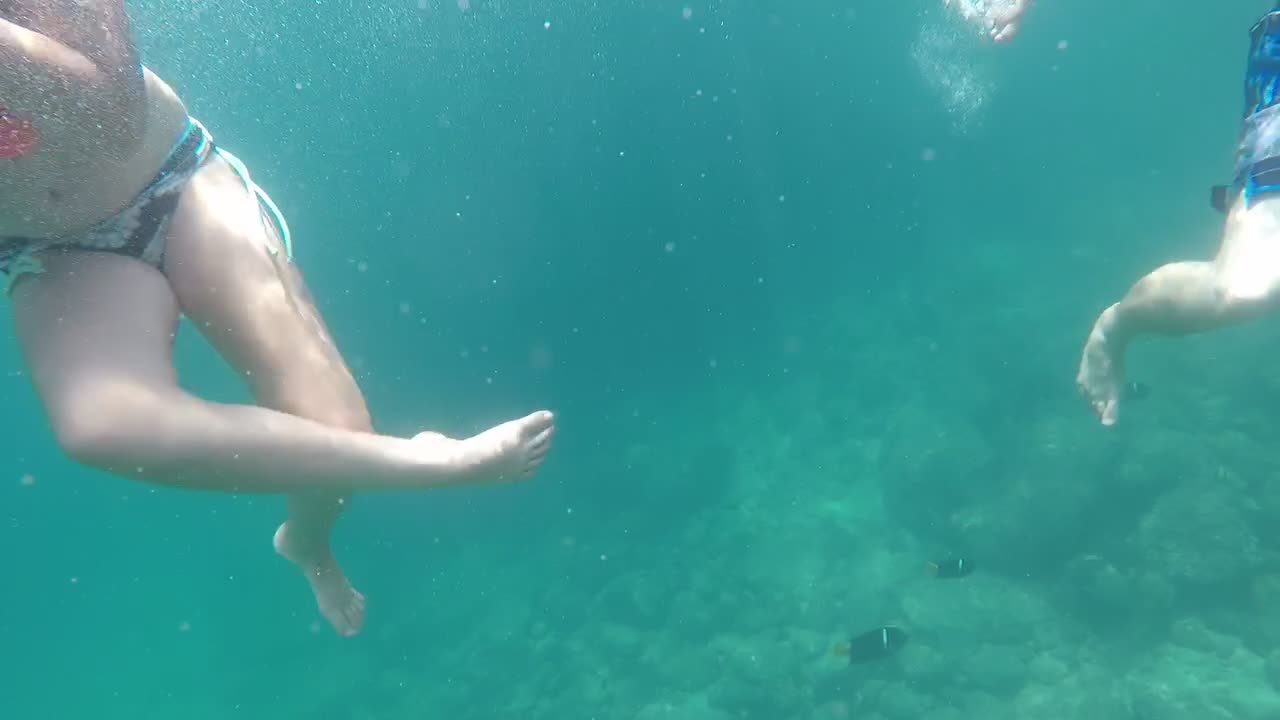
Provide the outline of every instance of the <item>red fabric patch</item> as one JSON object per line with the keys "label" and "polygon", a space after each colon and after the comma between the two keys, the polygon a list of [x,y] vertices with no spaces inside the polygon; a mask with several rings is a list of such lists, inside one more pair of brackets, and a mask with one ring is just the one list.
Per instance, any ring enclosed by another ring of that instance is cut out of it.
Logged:
{"label": "red fabric patch", "polygon": [[19,117],[0,105],[0,159],[10,159],[19,157],[31,152],[38,143],[39,135],[30,119]]}

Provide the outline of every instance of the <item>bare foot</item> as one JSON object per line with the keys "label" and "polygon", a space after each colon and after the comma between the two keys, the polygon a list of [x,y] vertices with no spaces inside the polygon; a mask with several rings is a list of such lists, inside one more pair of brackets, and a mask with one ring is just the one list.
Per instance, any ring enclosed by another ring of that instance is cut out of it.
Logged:
{"label": "bare foot", "polygon": [[531,477],[544,460],[555,431],[554,416],[550,412],[540,411],[519,419],[501,424],[472,437],[461,440],[450,439],[436,432],[423,432],[414,437],[413,442],[421,444],[424,452],[446,452],[453,456],[467,482],[489,483],[520,480]]}
{"label": "bare foot", "polygon": [[519,419],[504,423],[463,441],[468,453],[474,452],[480,460],[481,473],[491,482],[519,480],[531,477],[542,463],[549,449],[555,429],[553,414],[547,411],[540,411]]}
{"label": "bare foot", "polygon": [[1088,400],[1103,424],[1109,426],[1116,422],[1118,415],[1118,407],[1124,382],[1122,350],[1109,341],[1103,329],[1109,325],[1115,311],[1113,306],[1103,312],[1091,332],[1084,349],[1076,382],[1078,387]]}
{"label": "bare foot", "polygon": [[273,538],[274,549],[282,556],[297,565],[312,587],[320,612],[340,635],[349,637],[359,633],[365,618],[365,597],[350,584],[328,547],[315,548],[303,547],[290,536],[287,523],[279,526]]}

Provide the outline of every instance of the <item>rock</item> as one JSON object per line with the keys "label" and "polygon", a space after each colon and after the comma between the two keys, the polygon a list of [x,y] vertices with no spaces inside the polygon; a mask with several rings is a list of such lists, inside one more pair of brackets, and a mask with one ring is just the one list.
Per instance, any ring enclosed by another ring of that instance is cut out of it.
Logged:
{"label": "rock", "polygon": [[1199,618],[1184,618],[1174,623],[1171,628],[1170,635],[1171,642],[1183,648],[1195,651],[1202,654],[1211,654],[1223,658],[1230,657],[1241,644],[1239,639],[1213,632]]}
{"label": "rock", "polygon": [[940,581],[921,584],[903,598],[901,607],[914,638],[925,640],[946,655],[954,649],[981,642],[1025,643],[1028,637],[1042,637],[1046,628],[1056,627],[1061,620],[1041,595],[1033,594],[1028,586],[983,574],[977,574],[958,581]]}
{"label": "rock", "polygon": [[1093,554],[1076,557],[1069,562],[1057,590],[1060,597],[1077,608],[1079,613],[1085,616],[1100,618],[1097,630],[1108,633],[1121,632],[1128,634],[1139,629],[1163,633],[1169,610],[1174,604],[1174,590],[1168,581],[1159,575],[1139,568],[1119,567],[1107,558]]}
{"label": "rock", "polygon": [[978,691],[965,694],[963,698],[963,710],[965,718],[982,718],[982,720],[1006,720],[1010,718],[1011,714],[1008,708],[1008,702],[987,693]]}
{"label": "rock", "polygon": [[966,716],[960,710],[950,707],[938,707],[931,710],[921,718],[924,720],[966,720]]}
{"label": "rock", "polygon": [[1276,690],[1280,690],[1280,650],[1274,650],[1267,655],[1264,665],[1264,673],[1272,688]]}
{"label": "rock", "polygon": [[1007,695],[1016,692],[1024,686],[1028,679],[1028,663],[1030,659],[1031,651],[1023,645],[988,645],[979,646],[977,651],[970,654],[961,671],[971,687],[989,691],[997,695]]}
{"label": "rock", "polygon": [[878,709],[880,713],[890,720],[919,720],[929,708],[932,703],[928,696],[917,692],[905,684],[895,683],[886,688],[879,698]]}
{"label": "rock", "polygon": [[989,496],[994,456],[986,439],[975,424],[962,417],[949,417],[908,407],[895,413],[885,438],[881,458],[885,507],[890,517],[901,525],[928,538],[939,538],[939,528],[947,527],[957,509],[973,504],[981,505]]}
{"label": "rock", "polygon": [[731,720],[730,716],[710,706],[705,697],[699,695],[652,703],[644,707],[636,716],[636,720]]}
{"label": "rock", "polygon": [[639,654],[643,640],[635,628],[612,623],[605,623],[598,629],[599,637],[603,646],[607,647],[610,652],[622,656],[628,656],[633,657]]}
{"label": "rock", "polygon": [[1110,678],[1095,680],[1072,675],[1052,684],[1030,683],[1019,693],[1012,704],[1015,718],[1055,718],[1089,720],[1112,720],[1134,718],[1130,711],[1129,700],[1123,688],[1118,688]]}
{"label": "rock", "polygon": [[899,653],[900,664],[905,674],[911,681],[931,685],[945,684],[951,681],[955,668],[954,659],[945,655],[936,648],[922,640],[916,640],[907,644]]}
{"label": "rock", "polygon": [[1068,675],[1070,671],[1067,665],[1048,653],[1042,652],[1032,658],[1028,666],[1028,675],[1039,683],[1050,686],[1059,685]]}
{"label": "rock", "polygon": [[1182,622],[1175,625],[1179,644],[1165,644],[1150,654],[1147,662],[1128,675],[1127,681],[1132,700],[1133,714],[1138,717],[1166,720],[1272,720],[1280,716],[1280,696],[1272,685],[1264,660],[1244,648],[1238,639],[1217,635],[1194,623]]}
{"label": "rock", "polygon": [[1161,498],[1142,520],[1137,533],[1136,544],[1142,555],[1140,565],[1167,579],[1176,587],[1193,591],[1247,580],[1253,576],[1263,561],[1259,542],[1250,525],[1251,511],[1244,506],[1245,499],[1232,495],[1231,488],[1215,485],[1211,480],[1200,479],[1181,483]]}

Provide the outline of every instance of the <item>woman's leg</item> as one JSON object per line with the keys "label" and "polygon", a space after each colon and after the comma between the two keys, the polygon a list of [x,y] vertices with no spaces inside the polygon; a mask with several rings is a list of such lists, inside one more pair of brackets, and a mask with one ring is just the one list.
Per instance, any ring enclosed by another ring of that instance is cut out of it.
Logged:
{"label": "woman's leg", "polygon": [[[290,262],[274,224],[265,222],[258,202],[225,162],[216,157],[191,181],[171,225],[165,258],[165,273],[184,313],[244,378],[260,405],[346,430],[370,433],[374,432],[365,400],[309,293],[297,267]],[[287,521],[278,528],[273,541],[278,552],[298,566],[311,583],[321,611],[341,634],[355,634],[364,620],[364,599],[346,579],[332,553],[329,536],[346,499],[339,494],[290,494]],[[541,437],[532,449],[532,465],[539,463],[551,436],[548,418],[537,424]],[[439,442],[451,442],[441,436],[427,436]],[[352,478],[352,487],[360,487],[360,478]]]}
{"label": "woman's leg", "polygon": [[431,434],[410,440],[344,430],[257,406],[210,403],[179,389],[172,363],[172,343],[179,308],[166,277],[141,261],[104,253],[67,252],[44,256],[45,273],[23,277],[13,290],[12,301],[18,336],[31,375],[62,448],[81,462],[121,475],[184,488],[261,493],[427,488],[435,485],[523,478],[536,469],[545,452],[552,425],[550,413],[536,413],[461,441],[444,441]]}
{"label": "woman's leg", "polygon": [[[343,429],[372,434],[372,425],[364,398],[315,305],[296,265],[291,264],[273,223],[264,222],[260,205],[224,160],[215,159],[193,178],[174,218],[165,252],[165,273],[183,311],[244,379],[261,405]],[[288,519],[275,531],[275,550],[298,566],[313,587],[321,612],[342,634],[355,634],[364,621],[365,601],[346,579],[330,547],[330,535],[347,498],[331,493],[294,493],[288,500]],[[534,424],[539,436],[531,449],[531,467],[539,464],[550,440],[549,415]],[[419,442],[452,443],[442,436],[421,436]]]}
{"label": "woman's leg", "polygon": [[[143,262],[116,255],[69,252],[45,257],[45,273],[22,278],[13,291],[14,314],[24,355],[61,447],[76,459],[120,475],[176,486],[234,492],[292,492],[288,522],[276,532],[276,548],[304,570],[324,614],[341,634],[355,634],[364,618],[364,599],[348,584],[329,551],[328,535],[339,508],[338,492],[383,487],[429,487],[432,483],[525,478],[539,465],[549,445],[552,423],[549,413],[536,413],[459,442],[426,432],[411,441],[344,429],[261,407],[213,404],[182,391],[173,368],[173,340],[178,321],[178,302],[167,278]],[[367,418],[350,402],[333,400],[351,388],[330,377],[329,396],[320,388],[310,388],[322,402],[307,406],[288,379],[275,380],[275,395],[256,378],[254,388],[280,406],[292,401],[312,414],[333,410],[325,420],[336,425],[367,425]]]}
{"label": "woman's leg", "polygon": [[[185,314],[216,349],[240,373],[260,405],[342,429],[370,433],[374,432],[366,402],[295,266],[285,260],[283,243],[275,233],[268,234],[259,209],[242,182],[217,158],[194,178],[175,216],[166,250],[165,272]],[[288,496],[286,521],[275,531],[275,550],[299,567],[312,586],[321,612],[344,636],[358,633],[364,619],[364,597],[350,584],[333,555],[329,536],[348,497],[333,493],[296,493]],[[279,255],[268,255],[268,246]]]}
{"label": "woman's leg", "polygon": [[[290,267],[278,273],[266,251],[266,238],[229,233],[219,236],[201,231],[206,221],[204,210],[190,206],[212,194],[204,179],[175,217],[166,254],[167,275],[184,312],[212,345],[242,375],[259,405],[347,430],[370,433],[374,431],[365,400],[308,295],[300,275]],[[330,537],[347,497],[337,493],[294,493],[287,497],[287,520],[276,529],[273,544],[279,554],[297,565],[312,587],[321,613],[341,635],[356,635],[364,621],[364,597],[351,585],[332,552]],[[242,207],[243,185],[228,199],[234,207]],[[228,298],[240,300],[255,298],[256,302],[226,302]]]}

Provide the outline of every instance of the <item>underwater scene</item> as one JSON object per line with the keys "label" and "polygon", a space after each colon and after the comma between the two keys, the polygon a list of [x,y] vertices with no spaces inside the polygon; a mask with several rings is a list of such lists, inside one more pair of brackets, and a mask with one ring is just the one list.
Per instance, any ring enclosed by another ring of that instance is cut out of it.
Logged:
{"label": "underwater scene", "polygon": [[[1280,443],[1280,329],[1272,316],[1185,327],[1176,311],[1202,269],[1212,290],[1239,302],[1280,252],[1253,249],[1272,224],[1265,162],[1240,163],[1242,90],[1267,97],[1268,0],[1036,0],[629,0],[129,0],[128,14],[141,60],[245,167],[286,220],[293,261],[365,398],[377,434],[464,438],[542,409],[554,412],[555,440],[531,477],[424,490],[381,488],[344,496],[332,547],[363,605],[341,619],[271,543],[287,511],[283,493],[194,490],[80,464],[52,426],[17,322],[0,334],[6,468],[0,476],[0,547],[10,570],[0,595],[0,717],[58,720],[1267,720],[1280,720]],[[252,386],[183,318],[173,351],[179,386],[215,404],[253,404]],[[1158,277],[1155,302],[1130,288],[1159,266],[1189,261]]]}

